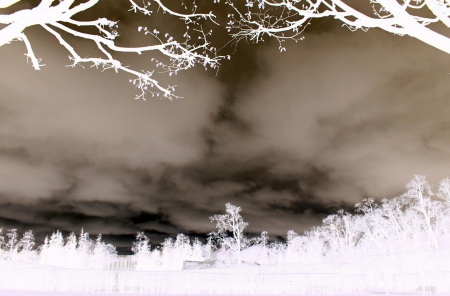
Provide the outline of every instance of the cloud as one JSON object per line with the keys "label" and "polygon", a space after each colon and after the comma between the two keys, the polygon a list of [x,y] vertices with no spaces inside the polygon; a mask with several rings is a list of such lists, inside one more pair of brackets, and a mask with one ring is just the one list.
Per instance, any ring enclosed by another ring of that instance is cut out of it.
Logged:
{"label": "cloud", "polygon": [[[115,216],[121,204],[129,205],[124,210],[128,214],[144,210],[157,212],[159,205],[152,204],[152,192],[157,192],[159,184],[147,183],[146,178],[158,178],[162,168],[185,166],[202,158],[207,148],[202,135],[205,127],[211,124],[212,113],[220,103],[222,86],[204,74],[202,70],[193,70],[165,80],[171,84],[180,84],[179,90],[186,98],[172,102],[165,99],[150,99],[145,102],[133,100],[133,89],[126,75],[109,72],[102,73],[94,69],[66,68],[66,53],[50,37],[35,29],[30,29],[36,54],[47,64],[41,71],[34,71],[21,55],[24,51],[23,44],[16,42],[1,48],[1,55],[10,57],[1,61],[0,71],[2,76],[0,102],[1,121],[0,132],[0,194],[0,203],[25,204],[33,207],[32,212],[53,217],[42,221],[35,217],[34,223],[47,223],[47,229],[54,227],[72,229],[73,221],[71,215],[82,215],[75,228],[83,226],[92,233],[103,229],[103,233],[128,232],[138,227],[107,219]],[[109,224],[104,224],[90,217],[103,217]],[[88,206],[88,202],[100,202],[100,206]],[[69,213],[65,217],[56,213]],[[3,217],[13,218],[4,212]],[[26,223],[20,217],[18,223]]]}
{"label": "cloud", "polygon": [[328,179],[312,189],[318,197],[329,200],[341,200],[351,203],[357,202],[362,196],[369,195],[384,197],[401,192],[404,184],[416,173],[429,173],[435,182],[448,174],[443,167],[449,161],[447,149],[448,139],[445,135],[449,106],[443,102],[450,92],[446,77],[450,65],[446,55],[415,40],[393,36],[378,31],[366,33],[360,32],[349,34],[336,30],[328,33],[306,35],[306,40],[294,46],[289,47],[287,53],[276,54],[274,47],[262,52],[261,57],[268,65],[269,70],[252,84],[243,94],[235,109],[239,117],[251,127],[252,136],[247,138],[236,136],[237,141],[230,140],[221,142],[222,151],[239,151],[242,157],[276,151],[289,155],[282,158],[297,160],[297,166],[281,165],[284,160],[278,161],[277,172],[287,171],[307,175],[304,169],[313,166],[325,171]]}

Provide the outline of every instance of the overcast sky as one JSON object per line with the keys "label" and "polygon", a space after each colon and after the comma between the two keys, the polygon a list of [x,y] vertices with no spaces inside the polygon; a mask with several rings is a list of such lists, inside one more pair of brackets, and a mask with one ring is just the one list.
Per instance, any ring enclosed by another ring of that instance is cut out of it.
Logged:
{"label": "overcast sky", "polygon": [[[164,84],[177,84],[177,94],[185,98],[175,101],[164,99],[133,100],[137,92],[128,81],[132,76],[87,68],[69,68],[68,54],[54,38],[39,28],[26,29],[36,54],[46,66],[36,72],[26,60],[24,43],[15,42],[0,49],[0,227],[34,231],[39,241],[55,230],[80,232],[82,226],[91,235],[103,234],[105,240],[117,246],[122,255],[129,252],[136,231],[145,231],[154,246],[180,232],[202,238],[216,227],[208,220],[211,215],[224,212],[226,201],[242,207],[242,215],[249,224],[247,232],[254,236],[266,229],[272,239],[284,238],[290,228],[300,233],[321,222],[324,217],[339,208],[350,209],[364,197],[393,197],[402,193],[405,185],[415,174],[426,174],[429,181],[437,186],[440,179],[449,177],[450,157],[450,56],[412,38],[395,36],[375,29],[368,32],[351,32],[333,19],[313,23],[299,43],[286,43],[287,52],[279,53],[276,41],[256,45],[240,44],[230,61],[223,62],[218,74],[198,68],[181,73],[174,77],[158,76]],[[127,2],[107,7],[104,0],[92,13],[121,20],[119,43],[146,42],[136,29],[144,20],[127,11]],[[176,29],[176,23],[158,15],[149,21],[163,32]],[[139,70],[151,67],[150,56],[131,56],[123,57]],[[222,46],[227,37],[221,34],[212,40]],[[233,48],[224,48],[224,54],[232,53]],[[78,41],[79,50],[88,45]]]}

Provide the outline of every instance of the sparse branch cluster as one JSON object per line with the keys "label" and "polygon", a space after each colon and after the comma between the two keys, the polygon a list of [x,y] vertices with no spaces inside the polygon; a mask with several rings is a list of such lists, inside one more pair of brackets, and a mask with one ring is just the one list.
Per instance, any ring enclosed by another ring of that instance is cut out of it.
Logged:
{"label": "sparse branch cluster", "polygon": [[[398,0],[371,0],[367,2],[372,6],[373,15],[367,15],[351,7],[341,0],[246,0],[245,8],[235,0],[224,1],[233,8],[234,13],[229,14],[229,20],[227,27],[234,41],[246,40],[254,42],[261,42],[264,36],[275,38],[280,42],[280,51],[284,51],[283,42],[287,39],[302,40],[302,33],[314,18],[332,17],[341,21],[352,31],[360,29],[366,31],[370,28],[380,28],[391,33],[399,35],[409,35],[445,52],[450,53],[450,42],[448,38],[432,30],[427,26],[433,23],[443,23],[446,27],[450,27],[450,3],[445,0],[401,0],[399,4]],[[421,15],[432,15],[428,18]]]}
{"label": "sparse branch cluster", "polygon": [[[198,64],[202,65],[206,68],[216,69],[219,65],[220,60],[224,58],[216,55],[216,49],[209,43],[208,38],[211,32],[204,32],[198,20],[203,19],[215,20],[213,13],[203,14],[197,13],[183,14],[175,12],[169,9],[159,0],[155,0],[139,5],[134,0],[129,0],[131,7],[131,11],[151,15],[150,4],[154,3],[164,12],[178,17],[186,23],[187,29],[183,41],[177,41],[167,33],[162,38],[158,31],[140,27],[139,30],[145,35],[151,35],[155,44],[142,47],[125,47],[117,46],[114,41],[119,35],[117,31],[117,22],[102,18],[91,21],[82,21],[72,20],[73,16],[94,6],[100,0],[91,0],[74,6],[75,0],[62,0],[55,4],[55,0],[42,0],[37,7],[27,10],[22,10],[9,14],[0,14],[0,24],[8,25],[0,31],[0,46],[15,40],[23,41],[27,49],[27,57],[31,62],[34,68],[38,70],[42,67],[41,60],[37,58],[27,37],[23,32],[29,26],[40,25],[57,39],[62,46],[69,52],[69,58],[72,62],[71,66],[87,64],[103,70],[112,69],[129,73],[136,78],[130,80],[141,92],[136,98],[145,99],[145,94],[149,93],[153,96],[160,96],[171,99],[180,98],[174,92],[174,86],[161,86],[153,76],[155,70],[134,70],[125,65],[113,55],[118,52],[141,54],[145,52],[158,51],[168,58],[169,63],[154,60],[156,68],[173,75],[182,70],[186,70]],[[62,34],[67,34],[94,42],[101,54],[101,57],[81,57]],[[100,34],[90,34],[86,33],[73,27],[95,27]],[[0,0],[0,8],[9,6],[19,1]],[[190,36],[191,31],[195,31],[200,36],[197,40],[193,41]]]}

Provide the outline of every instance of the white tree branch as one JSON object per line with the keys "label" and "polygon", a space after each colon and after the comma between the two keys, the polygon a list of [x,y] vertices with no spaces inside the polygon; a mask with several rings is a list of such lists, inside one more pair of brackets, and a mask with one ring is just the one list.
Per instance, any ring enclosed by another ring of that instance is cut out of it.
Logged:
{"label": "white tree branch", "polygon": [[[145,99],[145,94],[149,93],[153,96],[161,96],[171,99],[179,98],[174,92],[174,86],[162,87],[153,76],[154,71],[138,71],[130,69],[114,57],[113,52],[134,53],[140,54],[144,52],[157,51],[163,54],[170,61],[166,63],[155,60],[156,67],[171,75],[199,64],[205,67],[217,68],[220,60],[226,57],[216,55],[216,51],[206,39],[211,33],[205,33],[196,20],[201,18],[213,20],[213,13],[203,14],[198,13],[182,14],[173,11],[164,6],[160,0],[153,0],[164,12],[180,18],[194,27],[194,32],[199,35],[200,45],[193,42],[187,31],[185,35],[186,40],[180,43],[167,34],[164,41],[158,36],[159,32],[140,27],[139,31],[144,30],[144,34],[153,36],[158,44],[139,47],[125,47],[117,46],[113,40],[119,35],[114,29],[118,23],[104,18],[91,21],[79,21],[71,19],[78,13],[93,7],[100,0],[89,0],[73,7],[75,0],[60,0],[58,4],[54,5],[55,0],[42,0],[34,9],[21,10],[10,14],[0,14],[0,23],[8,25],[0,30],[0,46],[7,44],[14,40],[20,40],[24,42],[28,52],[26,56],[30,59],[35,69],[40,69],[39,61],[32,50],[30,42],[23,32],[27,27],[39,25],[52,34],[69,53],[74,66],[83,63],[92,63],[91,67],[102,67],[102,70],[111,69],[123,71],[136,77],[130,80],[142,93],[135,97]],[[73,36],[94,42],[99,50],[106,57],[90,58],[82,58],[60,33],[53,28]],[[66,26],[70,24],[79,27],[94,27],[99,30],[99,34],[89,34]],[[132,10],[141,12],[150,16],[151,12],[147,8],[150,2],[141,7],[132,0],[128,0],[132,5]],[[0,8],[9,6],[19,1],[0,0]]]}
{"label": "white tree branch", "polygon": [[[280,51],[285,50],[281,44],[285,39],[302,40],[299,36],[312,19],[330,16],[340,20],[352,31],[360,29],[365,31],[370,28],[379,28],[397,35],[408,35],[417,39],[445,52],[450,53],[450,39],[438,33],[427,27],[431,23],[441,22],[450,28],[450,3],[446,0],[402,0],[402,5],[396,0],[370,0],[373,6],[374,17],[367,16],[348,5],[341,0],[309,0],[305,1],[291,0],[246,0],[247,11],[243,12],[234,5],[235,0],[225,0],[237,13],[229,15],[230,19],[227,28],[236,42],[245,39],[255,42],[261,41],[264,35],[277,39],[280,43]],[[406,9],[419,10],[427,7],[436,17],[430,18],[412,14]]]}
{"label": "white tree branch", "polygon": [[40,70],[40,66],[45,66],[38,63],[40,63],[40,59],[37,59],[34,53],[30,43],[28,39],[24,33],[22,33],[19,35],[19,39],[24,42],[28,51],[27,55],[26,53],[27,58],[29,58],[30,59],[35,70]]}

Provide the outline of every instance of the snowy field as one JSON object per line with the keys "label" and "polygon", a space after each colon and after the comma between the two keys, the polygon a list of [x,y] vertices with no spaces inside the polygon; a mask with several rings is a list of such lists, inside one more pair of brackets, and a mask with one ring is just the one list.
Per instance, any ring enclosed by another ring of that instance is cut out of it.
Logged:
{"label": "snowy field", "polygon": [[[270,269],[265,269],[251,267],[210,269],[191,271],[178,271],[156,272],[143,271],[83,270],[37,266],[26,268],[19,266],[12,268],[0,268],[0,295],[7,295],[114,295],[316,295],[320,294],[337,295],[368,295],[385,294],[388,290],[391,294],[402,295],[450,295],[450,272],[430,272],[390,274],[353,273],[350,268],[339,272],[339,268],[333,270],[332,265],[328,266],[328,273],[292,273],[290,269],[293,264],[284,265],[274,266]],[[323,269],[326,266],[317,265]]]}
{"label": "snowy field", "polygon": [[[23,296],[27,295],[32,296],[101,296],[122,296],[120,295],[127,296],[141,296],[146,294],[126,293],[94,293],[72,292],[46,292],[12,291],[4,291],[0,290],[0,296]],[[362,292],[362,293],[340,294],[346,296],[354,296],[377,295],[381,295],[386,293],[374,292]],[[193,296],[211,296],[214,294],[190,294]],[[416,294],[404,293],[396,293],[394,294],[399,296],[404,295],[414,295]],[[438,295],[446,296],[450,296],[450,293],[439,293]],[[321,294],[304,294],[307,296],[316,296]],[[229,294],[227,295],[240,296],[248,296],[241,294],[242,295],[235,294]],[[285,294],[285,296],[295,296],[293,295]],[[150,294],[153,295],[158,295],[156,294]]]}

